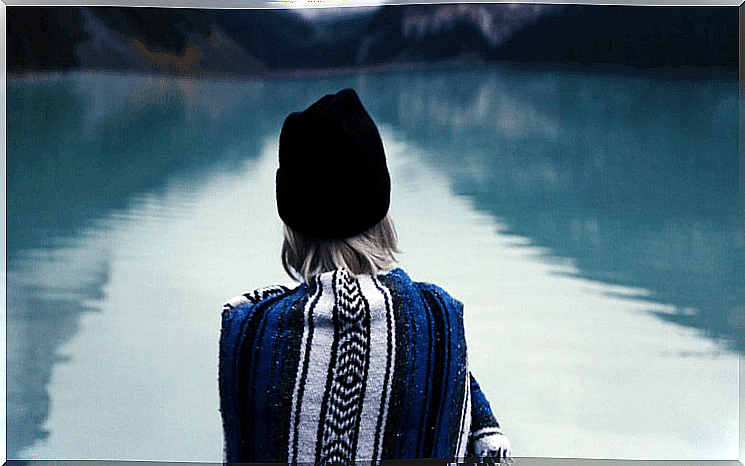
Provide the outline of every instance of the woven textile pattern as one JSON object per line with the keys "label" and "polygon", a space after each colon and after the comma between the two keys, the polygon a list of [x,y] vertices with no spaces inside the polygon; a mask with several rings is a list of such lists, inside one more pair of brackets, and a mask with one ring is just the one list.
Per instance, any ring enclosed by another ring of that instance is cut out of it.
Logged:
{"label": "woven textile pattern", "polygon": [[282,285],[275,285],[255,290],[232,299],[223,305],[223,311],[229,310],[244,304],[254,304],[266,299],[274,295],[284,293],[290,290],[290,288]]}
{"label": "woven textile pattern", "polygon": [[318,457],[318,462],[345,462],[354,460],[357,436],[359,428],[362,403],[366,386],[366,373],[369,362],[370,312],[366,302],[360,291],[359,283],[351,279],[343,270],[334,275],[335,306],[334,317],[336,330],[327,379],[327,389],[323,400],[319,433],[320,450]]}
{"label": "woven textile pattern", "polygon": [[414,282],[400,269],[375,277],[353,277],[342,269],[324,273],[295,288],[269,287],[232,299],[224,308],[220,347],[219,383],[227,462],[337,463],[341,462],[413,458],[450,458],[494,452],[502,435],[488,402],[468,370],[461,304],[435,285]]}

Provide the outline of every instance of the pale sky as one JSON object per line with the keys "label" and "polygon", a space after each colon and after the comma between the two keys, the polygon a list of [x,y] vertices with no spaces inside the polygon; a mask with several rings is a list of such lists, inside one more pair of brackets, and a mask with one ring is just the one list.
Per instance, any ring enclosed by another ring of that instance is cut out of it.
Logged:
{"label": "pale sky", "polygon": [[343,15],[365,13],[370,12],[382,5],[389,3],[385,0],[292,0],[283,2],[272,2],[279,7],[295,9],[299,15],[307,19],[318,19],[322,16],[331,17],[337,17]]}

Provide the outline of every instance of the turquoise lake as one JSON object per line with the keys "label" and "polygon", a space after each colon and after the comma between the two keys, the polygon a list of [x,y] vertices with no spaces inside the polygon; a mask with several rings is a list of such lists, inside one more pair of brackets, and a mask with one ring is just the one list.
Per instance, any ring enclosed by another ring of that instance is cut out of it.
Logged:
{"label": "turquoise lake", "polygon": [[[743,241],[739,231],[738,90],[737,75],[657,74],[503,64],[477,68],[444,68],[257,80],[195,79],[85,72],[7,79],[7,459],[101,459],[220,462],[223,454],[217,391],[217,346],[222,302],[252,289],[289,281],[279,262],[282,230],[273,199],[279,130],[286,116],[341,88],[354,87],[382,133],[392,179],[391,214],[400,239],[399,264],[415,279],[437,283],[464,303],[470,362],[518,456],[674,459],[736,459],[738,454],[738,357],[745,347],[739,338],[738,263]],[[318,201],[333,209],[333,198]]]}

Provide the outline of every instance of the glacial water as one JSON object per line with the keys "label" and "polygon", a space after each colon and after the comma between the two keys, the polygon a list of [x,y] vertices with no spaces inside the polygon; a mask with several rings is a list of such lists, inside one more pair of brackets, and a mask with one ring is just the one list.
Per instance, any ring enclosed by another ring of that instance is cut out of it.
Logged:
{"label": "glacial water", "polygon": [[[8,459],[100,459],[219,462],[223,456],[217,389],[217,345],[222,301],[257,287],[288,282],[279,262],[281,228],[273,199],[279,129],[286,115],[346,86],[355,88],[382,132],[392,178],[392,215],[400,237],[400,265],[416,279],[438,283],[464,302],[471,369],[479,379],[518,456],[674,459],[735,459],[738,453],[738,326],[737,273],[742,241],[738,231],[738,101],[736,76],[646,75],[608,71],[504,65],[473,69],[435,69],[240,81],[87,73],[9,78],[7,85],[7,451]],[[321,208],[333,208],[334,199],[318,199]]]}

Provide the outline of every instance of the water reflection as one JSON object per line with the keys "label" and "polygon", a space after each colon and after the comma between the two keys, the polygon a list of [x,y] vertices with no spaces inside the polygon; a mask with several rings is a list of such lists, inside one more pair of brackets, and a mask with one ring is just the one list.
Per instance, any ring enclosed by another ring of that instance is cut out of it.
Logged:
{"label": "water reflection", "polygon": [[[130,216],[143,198],[171,195],[179,199],[152,213],[161,219],[181,218],[186,204],[207,198],[199,189],[244,168],[246,162],[260,162],[265,140],[276,141],[284,116],[313,102],[319,95],[355,86],[376,122],[420,149],[415,158],[441,171],[457,195],[472,200],[474,207],[506,226],[505,233],[528,238],[531,245],[542,247],[545,260],[570,264],[578,277],[639,290],[639,295],[619,297],[673,305],[677,313],[657,313],[662,320],[699,329],[732,348],[744,348],[735,339],[737,243],[737,80],[685,80],[527,70],[507,66],[480,70],[425,70],[262,82],[196,81],[140,76],[86,74],[8,81],[7,233],[8,261],[8,427],[7,456],[12,459],[49,434],[44,425],[50,414],[49,382],[54,368],[65,360],[60,349],[79,331],[81,315],[103,309],[120,245],[112,245],[105,230],[145,228],[146,218],[114,223],[99,220]],[[227,205],[226,193],[212,189],[218,219],[194,218],[193,231],[209,230],[210,223],[233,217],[236,209],[253,212],[256,206]],[[219,248],[219,241],[205,233],[190,247],[195,263],[230,259],[206,248]],[[151,233],[164,249],[170,238],[155,228]],[[246,253],[261,258],[271,240]],[[184,266],[162,270],[167,276],[183,274]],[[260,187],[271,197],[260,202],[272,209],[271,186]],[[164,279],[160,290],[173,294],[173,282]],[[236,238],[252,225],[236,225]]]}
{"label": "water reflection", "polygon": [[[87,230],[105,228],[93,223],[109,213],[130,209],[138,192],[159,192],[174,175],[189,175],[195,184],[241,160],[257,156],[259,144],[247,144],[245,134],[264,134],[264,118],[234,118],[252,105],[259,110],[266,108],[256,100],[258,84],[232,85],[223,82],[201,87],[186,80],[173,80],[149,77],[84,74],[8,80],[7,235],[8,276],[7,300],[8,418],[7,457],[16,459],[21,451],[49,434],[42,426],[50,413],[48,386],[54,365],[64,361],[59,349],[77,333],[81,313],[97,311],[108,276],[107,245],[93,250],[71,247]],[[101,254],[101,259],[87,260],[90,254]]]}
{"label": "water reflection", "polygon": [[611,284],[649,290],[633,298],[675,305],[676,314],[657,313],[665,321],[701,329],[707,336],[722,340],[727,347],[743,350],[743,342],[737,340],[737,172],[737,80],[686,80],[679,77],[636,77],[608,74],[581,75],[543,71],[527,78],[513,70],[480,74],[462,72],[410,74],[397,80],[397,127],[428,150],[429,159],[449,175],[456,193],[474,198],[475,206],[507,223],[507,233],[530,238],[532,245],[543,247],[548,260],[568,261],[578,268],[578,276]]}
{"label": "water reflection", "polygon": [[[104,299],[108,261],[87,262],[90,246],[77,244],[82,237],[105,238],[109,226],[100,219],[123,216],[137,206],[139,194],[161,195],[174,177],[183,178],[181,202],[186,203],[198,187],[217,176],[240,169],[246,160],[256,159],[268,133],[277,132],[286,114],[310,103],[320,93],[337,91],[339,80],[307,83],[301,80],[275,83],[252,82],[198,81],[147,76],[85,73],[8,79],[7,177],[8,361],[8,458],[16,458],[27,448],[50,434],[43,426],[50,414],[49,383],[54,366],[65,360],[59,350],[77,334],[81,314],[98,310]],[[95,246],[94,253],[106,258],[111,252],[108,241]],[[158,212],[165,219],[175,212]]]}
{"label": "water reflection", "polygon": [[55,250],[30,253],[33,257],[22,263],[16,263],[9,267],[7,279],[7,324],[6,331],[7,365],[7,427],[6,453],[9,458],[17,458],[20,450],[48,437],[50,432],[42,426],[50,411],[50,395],[47,389],[54,365],[66,362],[70,357],[60,354],[59,350],[80,328],[79,318],[82,313],[98,311],[98,304],[104,297],[104,288],[109,278],[108,262],[104,251],[76,250],[62,246]]}

